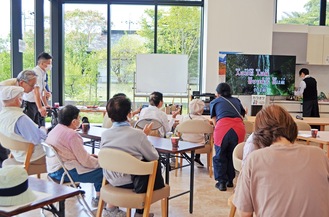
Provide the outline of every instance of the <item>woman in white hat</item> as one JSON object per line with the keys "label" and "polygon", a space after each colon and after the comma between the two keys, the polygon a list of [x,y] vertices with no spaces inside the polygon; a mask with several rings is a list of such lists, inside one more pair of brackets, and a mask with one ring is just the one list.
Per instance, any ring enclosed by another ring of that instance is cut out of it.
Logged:
{"label": "woman in white hat", "polygon": [[[209,122],[209,121],[206,117],[202,116],[202,114],[204,110],[205,104],[202,100],[198,99],[193,99],[189,104],[189,114],[182,116],[180,123],[181,123],[188,120],[204,120],[205,122]],[[182,136],[182,140],[186,141],[205,144],[205,139],[204,134],[194,134],[184,133]],[[197,167],[201,168],[204,166],[200,159],[200,154],[196,154],[195,157],[194,161],[196,162]]]}

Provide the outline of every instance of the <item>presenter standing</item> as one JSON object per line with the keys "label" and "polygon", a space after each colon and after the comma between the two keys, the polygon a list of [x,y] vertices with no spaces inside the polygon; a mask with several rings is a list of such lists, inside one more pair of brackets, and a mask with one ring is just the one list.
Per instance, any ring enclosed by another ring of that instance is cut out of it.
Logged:
{"label": "presenter standing", "polygon": [[317,93],[317,82],[314,78],[309,75],[309,71],[307,68],[303,68],[299,71],[299,75],[303,80],[301,81],[299,86],[295,92],[295,95],[298,96],[303,97],[303,117],[320,117],[319,112],[318,100]]}

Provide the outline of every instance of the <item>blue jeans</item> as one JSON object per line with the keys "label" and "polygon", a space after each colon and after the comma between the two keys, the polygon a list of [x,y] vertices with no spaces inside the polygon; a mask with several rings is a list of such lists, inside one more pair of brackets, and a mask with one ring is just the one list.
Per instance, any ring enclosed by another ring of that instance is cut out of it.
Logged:
{"label": "blue jeans", "polygon": [[[101,167],[90,172],[82,174],[78,174],[76,169],[73,169],[68,171],[70,175],[75,182],[88,183],[93,183],[96,192],[99,192],[102,185],[103,173],[103,171]],[[62,167],[61,169],[55,172],[51,173],[49,173],[49,176],[52,178],[60,181],[63,173],[64,173],[64,171]],[[68,177],[66,175],[64,179],[65,182],[69,182],[70,181]]]}
{"label": "blue jeans", "polygon": [[235,170],[233,164],[233,159],[232,155],[234,149],[238,143],[238,137],[234,130],[230,129],[225,135],[220,146],[215,145],[215,155],[213,158],[214,176],[215,180],[216,180],[221,183],[225,183],[228,181],[232,181],[235,177]]}

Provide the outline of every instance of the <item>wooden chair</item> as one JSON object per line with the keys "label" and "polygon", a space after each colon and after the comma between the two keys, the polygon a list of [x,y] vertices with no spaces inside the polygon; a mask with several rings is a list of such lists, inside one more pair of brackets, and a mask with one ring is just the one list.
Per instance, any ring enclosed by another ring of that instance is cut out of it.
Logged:
{"label": "wooden chair", "polygon": [[[298,131],[311,131],[311,127],[308,123],[298,120],[295,121],[297,125]],[[305,144],[308,145],[311,143],[308,141],[303,141],[299,140],[299,143],[303,143],[303,144],[307,143]]]}
{"label": "wooden chair", "polygon": [[[233,151],[233,164],[236,171],[240,172],[242,168],[243,150],[245,143],[246,142],[242,142],[237,145]],[[234,217],[236,210],[236,208],[234,204],[233,205],[234,194],[234,192],[228,199],[228,205],[231,207],[229,217]]]}
{"label": "wooden chair", "polygon": [[130,154],[120,150],[108,148],[104,148],[100,150],[98,157],[100,166],[104,169],[115,172],[138,175],[149,175],[149,179],[146,193],[136,193],[131,189],[127,189],[113,186],[107,183],[105,176],[104,178],[100,194],[100,198],[98,208],[97,217],[101,217],[104,202],[117,206],[127,208],[127,217],[130,217],[131,213],[131,208],[144,209],[143,217],[149,217],[150,205],[156,201],[161,200],[161,204],[162,216],[164,217],[168,216],[167,209],[168,203],[167,201],[170,193],[170,189],[169,185],[165,185],[165,187],[158,190],[153,190],[158,162],[159,161],[145,162],[140,160],[131,155]]}
{"label": "wooden chair", "polygon": [[245,141],[246,141],[249,136],[253,133],[254,129],[254,123],[250,121],[246,120],[242,121],[244,122],[246,132]]}
{"label": "wooden chair", "polygon": [[[45,142],[43,142],[42,145],[48,159],[54,158],[58,161],[62,168],[63,168],[64,172],[62,175],[61,179],[58,183],[58,181],[53,179],[49,176],[48,175],[48,180],[57,183],[61,185],[66,185],[75,188],[80,188],[80,184],[79,182],[75,182],[71,176],[70,175],[61,158],[57,152],[57,151],[52,145],[48,144]],[[79,195],[77,195],[78,202],[83,206],[86,211],[88,215],[93,217],[94,215],[91,210],[89,206],[85,200],[84,195],[85,192],[81,190]],[[65,182],[65,178],[66,176],[69,180],[69,182]]]}
{"label": "wooden chair", "polygon": [[46,164],[39,164],[41,165],[35,164],[31,164],[30,160],[34,150],[34,144],[28,142],[24,142],[12,139],[8,137],[2,133],[0,133],[0,142],[2,146],[13,151],[25,151],[26,153],[24,162],[17,162],[11,153],[8,159],[6,159],[3,163],[3,167],[7,166],[8,165],[23,165],[26,170],[28,174],[28,175],[32,175],[37,174],[37,177],[40,178],[40,174],[43,173],[47,172],[46,168]]}
{"label": "wooden chair", "polygon": [[134,128],[142,129],[144,128],[146,124],[153,123],[152,128],[152,130],[150,134],[148,135],[153,136],[161,137],[161,135],[159,131],[159,129],[163,128],[162,129],[164,133],[164,138],[165,136],[165,129],[162,124],[162,123],[155,119],[140,119],[135,123]]}
{"label": "wooden chair", "polygon": [[[207,138],[206,141],[205,147],[201,149],[197,149],[194,154],[207,154],[207,170],[208,168],[210,179],[212,176],[213,172],[212,167],[213,147],[213,133],[214,129],[212,125],[207,122],[203,120],[188,120],[181,123],[176,127],[175,131],[180,133],[183,135],[184,133],[195,134],[204,134],[205,138]],[[180,164],[182,165],[182,157],[181,160]]]}
{"label": "wooden chair", "polygon": [[111,128],[113,123],[112,122],[107,113],[108,112],[106,112],[103,118],[103,122],[102,127],[105,128]]}

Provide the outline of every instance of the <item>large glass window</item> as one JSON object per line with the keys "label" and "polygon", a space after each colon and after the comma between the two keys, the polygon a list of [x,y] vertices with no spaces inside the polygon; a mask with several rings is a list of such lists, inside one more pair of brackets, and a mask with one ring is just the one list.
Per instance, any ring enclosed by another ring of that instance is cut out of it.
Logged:
{"label": "large glass window", "polygon": [[111,5],[111,73],[110,92],[111,96],[117,93],[122,92],[131,98],[133,97],[134,75],[136,71],[136,55],[144,53],[154,53],[154,6],[119,5]]}
{"label": "large glass window", "polygon": [[64,99],[65,103],[76,103],[82,105],[104,105],[107,100],[106,98],[107,68],[107,5],[83,4],[64,4],[64,22],[65,34],[64,38],[65,54],[65,70],[64,75],[65,79],[64,86]]}
{"label": "large glass window", "polygon": [[23,69],[31,69],[35,67],[35,61],[34,54],[35,50],[34,41],[34,21],[35,17],[34,6],[34,0],[26,0],[22,1],[22,21],[23,45],[23,65]]}
{"label": "large glass window", "polygon": [[320,13],[320,0],[288,0],[290,1],[284,0],[277,0],[277,23],[282,24],[291,24],[314,25],[319,25]]}
{"label": "large glass window", "polygon": [[10,65],[10,0],[2,0],[1,3],[0,11],[1,17],[0,40],[0,81],[11,78],[12,77]]}
{"label": "large glass window", "polygon": [[165,6],[160,6],[158,12],[158,16],[157,53],[174,54],[184,54],[188,56],[189,85],[192,90],[199,90],[200,62],[200,41],[201,19],[201,7]]}

